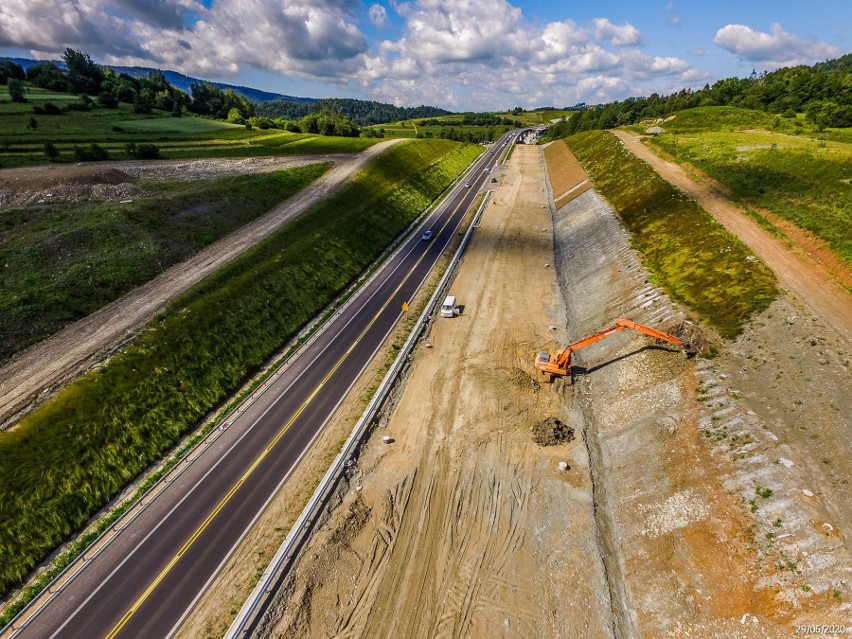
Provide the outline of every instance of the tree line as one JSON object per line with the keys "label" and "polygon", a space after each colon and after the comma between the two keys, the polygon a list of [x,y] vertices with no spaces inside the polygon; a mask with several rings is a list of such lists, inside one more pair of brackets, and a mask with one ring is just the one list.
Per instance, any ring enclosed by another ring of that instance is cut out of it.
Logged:
{"label": "tree line", "polygon": [[[27,69],[12,61],[0,60],[0,82],[6,83],[12,101],[26,102],[25,80],[36,86],[50,91],[76,93],[81,96],[81,102],[68,104],[62,110],[48,102],[33,109],[38,115],[59,115],[65,110],[87,110],[94,107],[117,108],[120,103],[132,103],[136,113],[149,113],[156,109],[169,112],[178,117],[185,111],[201,116],[224,120],[250,128],[279,129],[305,133],[357,137],[360,133],[359,128],[341,108],[332,109],[325,101],[319,101],[319,106],[294,118],[270,117],[262,113],[256,113],[256,106],[244,96],[231,89],[223,90],[210,82],[202,81],[193,83],[190,88],[191,96],[170,84],[162,72],[158,70],[150,72],[146,77],[134,77],[94,63],[87,53],[67,48],[62,57],[64,67],[49,61],[32,65]],[[339,100],[339,104],[362,102]]]}
{"label": "tree line", "polygon": [[702,106],[729,106],[766,111],[783,117],[794,118],[797,113],[805,113],[806,118],[818,131],[830,127],[852,127],[852,53],[839,58],[810,66],[801,65],[758,74],[754,72],[747,78],[726,78],[695,91],[687,89],[665,96],[654,93],[647,97],[632,97],[625,100],[586,108],[570,118],[551,126],[547,136],[556,139],[591,129],[607,129],[633,124],[641,120],[664,117],[680,110]]}
{"label": "tree line", "polygon": [[359,126],[367,126],[411,119],[449,115],[450,111],[423,105],[415,107],[398,107],[392,104],[349,98],[324,98],[311,103],[300,103],[283,100],[274,100],[256,105],[257,114],[271,118],[281,118],[287,120],[297,120],[306,116],[324,112],[346,116]]}

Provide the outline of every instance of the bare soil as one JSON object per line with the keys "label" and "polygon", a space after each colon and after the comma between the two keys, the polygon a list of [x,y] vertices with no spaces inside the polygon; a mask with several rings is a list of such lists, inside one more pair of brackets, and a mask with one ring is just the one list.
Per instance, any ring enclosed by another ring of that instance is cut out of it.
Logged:
{"label": "bare soil", "polygon": [[[849,392],[850,340],[835,324],[835,305],[822,308],[823,297],[785,295],[751,323],[733,344],[704,331],[720,353],[717,358],[684,360],[676,350],[652,345],[646,337],[625,331],[579,352],[575,386],[535,377],[534,355],[593,333],[621,316],[659,327],[683,321],[684,315],[648,278],[613,210],[593,189],[555,209],[552,201],[573,186],[548,189],[539,147],[518,146],[451,287],[466,311],[458,318],[436,320],[383,424],[366,443],[340,503],[308,544],[274,606],[276,612],[263,637],[588,637],[745,638],[795,636],[795,624],[852,624],[852,554],[849,547],[852,396]],[[575,439],[544,448],[533,441],[533,426],[554,417],[575,431]]]}
{"label": "bare soil", "polygon": [[[361,154],[350,156],[327,156],[336,165],[318,180],[266,215],[214,244],[116,301],[17,355],[0,369],[0,425],[8,425],[36,400],[41,401],[61,385],[105,358],[166,307],[168,303],[257,243],[343,186],[372,158],[399,140],[391,140],[375,145]],[[31,167],[0,171],[0,185],[8,201],[28,202],[48,199],[52,196],[73,198],[90,197],[121,199],[134,196],[130,192],[140,188],[133,181],[137,179],[201,179],[250,171],[270,171],[327,159],[321,155],[296,158],[256,158],[237,160],[215,159],[208,160],[99,163],[90,165]]]}

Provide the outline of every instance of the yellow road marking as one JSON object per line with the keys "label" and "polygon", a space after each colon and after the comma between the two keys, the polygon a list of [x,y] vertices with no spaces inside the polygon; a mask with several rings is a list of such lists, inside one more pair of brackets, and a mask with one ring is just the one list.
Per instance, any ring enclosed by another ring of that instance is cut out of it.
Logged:
{"label": "yellow road marking", "polygon": [[[227,504],[236,492],[257,468],[330,379],[389,305],[391,300],[401,289],[427,254],[424,251],[406,275],[343,355],[276,436],[260,454],[214,509],[172,558],[123,616],[106,637],[106,639],[114,639],[192,545]],[[461,202],[452,212],[442,226],[441,231],[447,226],[449,220],[461,206]]]}

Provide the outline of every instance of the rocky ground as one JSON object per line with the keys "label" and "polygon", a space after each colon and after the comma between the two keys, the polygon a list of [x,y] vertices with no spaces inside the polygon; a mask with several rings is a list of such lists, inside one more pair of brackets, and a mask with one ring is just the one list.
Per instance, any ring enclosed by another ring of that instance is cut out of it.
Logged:
{"label": "rocky ground", "polygon": [[[309,544],[279,597],[264,637],[590,637],[743,638],[796,636],[797,624],[852,625],[850,522],[850,345],[845,335],[794,296],[787,294],[752,322],[734,343],[724,343],[707,330],[720,355],[691,359],[628,330],[581,351],[575,386],[536,378],[533,357],[604,328],[619,316],[662,328],[682,320],[683,312],[650,283],[614,213],[594,190],[567,193],[585,178],[575,168],[552,167],[555,187],[548,190],[540,148],[517,147],[451,288],[465,309],[461,317],[436,321],[383,424],[368,441],[337,505]],[[541,437],[541,421],[560,419],[561,444]]]}

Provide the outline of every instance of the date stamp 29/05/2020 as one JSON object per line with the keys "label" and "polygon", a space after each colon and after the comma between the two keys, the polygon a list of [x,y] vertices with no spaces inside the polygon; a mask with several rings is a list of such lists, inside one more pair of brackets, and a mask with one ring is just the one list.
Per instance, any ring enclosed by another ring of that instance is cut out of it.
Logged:
{"label": "date stamp 29/05/2020", "polygon": [[828,636],[834,636],[845,635],[849,633],[849,627],[843,624],[798,624],[794,626],[795,636],[802,636],[817,635]]}

